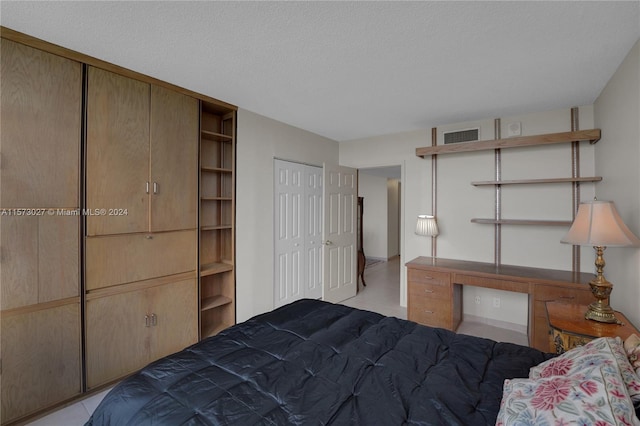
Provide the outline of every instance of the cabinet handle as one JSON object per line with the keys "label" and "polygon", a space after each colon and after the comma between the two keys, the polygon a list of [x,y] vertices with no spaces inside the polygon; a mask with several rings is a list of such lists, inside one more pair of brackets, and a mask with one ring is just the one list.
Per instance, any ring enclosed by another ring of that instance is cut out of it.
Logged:
{"label": "cabinet handle", "polygon": [[429,310],[425,310],[424,312],[430,314],[434,314],[434,311]]}
{"label": "cabinet handle", "polygon": [[149,194],[149,191],[150,185],[148,181],[146,183],[146,193]]}
{"label": "cabinet handle", "polygon": [[158,192],[159,186],[157,182],[153,182],[153,194],[158,194]]}
{"label": "cabinet handle", "polygon": [[428,293],[433,293],[433,290],[427,289],[425,289],[425,292]]}
{"label": "cabinet handle", "polygon": [[152,326],[156,326],[157,324],[157,317],[155,313],[152,313],[151,318],[151,324]]}
{"label": "cabinet handle", "polygon": [[149,315],[145,315],[145,325],[146,327],[150,327],[150,320]]}
{"label": "cabinet handle", "polygon": [[425,279],[429,280],[433,280],[434,278],[430,276],[424,276]]}
{"label": "cabinet handle", "polygon": [[153,236],[151,235],[145,235],[145,239],[151,240],[152,238],[153,240]]}

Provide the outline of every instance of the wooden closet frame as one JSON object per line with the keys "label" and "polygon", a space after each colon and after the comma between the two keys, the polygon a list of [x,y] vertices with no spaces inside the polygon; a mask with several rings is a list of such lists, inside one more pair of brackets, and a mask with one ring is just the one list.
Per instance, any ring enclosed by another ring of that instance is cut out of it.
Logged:
{"label": "wooden closet frame", "polygon": [[[88,66],[92,66],[143,82],[165,88],[197,99],[201,105],[206,104],[215,109],[225,110],[232,114],[237,114],[238,108],[234,105],[219,100],[149,76],[55,44],[37,38],[5,27],[0,26],[0,37],[32,48],[78,62],[82,65],[83,80],[86,81],[85,75]],[[81,386],[80,393],[72,398],[60,401],[52,406],[44,407],[40,410],[10,421],[10,423],[26,421],[37,417],[45,412],[68,404],[72,401],[86,397],[105,388],[108,384],[99,386],[87,392],[85,358],[85,300],[86,296],[85,279],[85,246],[86,222],[83,218],[80,222],[79,240],[80,263],[79,272],[80,280],[79,297],[70,298],[49,302],[42,304],[45,308],[54,307],[68,303],[71,299],[75,300],[79,299],[80,307],[81,339]],[[80,197],[81,211],[86,205],[86,186],[84,180],[86,164],[85,165],[86,125],[85,120],[81,119],[80,152]],[[30,312],[41,308],[33,306],[20,308],[20,312]],[[86,91],[84,89],[82,111],[86,109]],[[198,293],[200,292],[200,267],[198,263]],[[233,137],[235,142],[235,131],[236,121],[234,117]],[[235,198],[235,178],[232,190]],[[233,307],[233,315],[235,323],[235,301]],[[235,176],[235,153],[233,167]],[[231,248],[235,253],[235,242]],[[233,296],[235,300],[235,278]],[[198,218],[198,235],[200,229]],[[198,295],[198,306],[201,302]],[[235,223],[235,207],[233,213]],[[232,325],[227,320],[226,325]],[[235,269],[235,263],[231,268]],[[200,323],[198,327],[200,332]]]}

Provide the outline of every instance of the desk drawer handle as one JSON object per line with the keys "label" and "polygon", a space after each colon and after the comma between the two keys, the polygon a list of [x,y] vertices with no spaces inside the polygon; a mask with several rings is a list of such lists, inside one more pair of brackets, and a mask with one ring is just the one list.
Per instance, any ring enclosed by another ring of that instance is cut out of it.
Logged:
{"label": "desk drawer handle", "polygon": [[426,279],[429,280],[434,280],[434,278],[430,276],[427,275],[423,277]]}
{"label": "desk drawer handle", "polygon": [[425,289],[425,292],[428,293],[433,293],[433,290],[427,289]]}
{"label": "desk drawer handle", "polygon": [[425,310],[424,312],[430,314],[434,314],[434,311],[429,310]]}

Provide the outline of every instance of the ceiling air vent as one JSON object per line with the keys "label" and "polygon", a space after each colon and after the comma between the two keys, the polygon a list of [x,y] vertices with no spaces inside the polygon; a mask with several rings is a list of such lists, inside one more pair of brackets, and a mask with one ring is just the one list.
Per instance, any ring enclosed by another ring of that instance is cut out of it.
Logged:
{"label": "ceiling air vent", "polygon": [[479,140],[479,128],[470,128],[472,129],[457,130],[459,131],[444,132],[444,144],[448,144],[464,142],[477,141]]}

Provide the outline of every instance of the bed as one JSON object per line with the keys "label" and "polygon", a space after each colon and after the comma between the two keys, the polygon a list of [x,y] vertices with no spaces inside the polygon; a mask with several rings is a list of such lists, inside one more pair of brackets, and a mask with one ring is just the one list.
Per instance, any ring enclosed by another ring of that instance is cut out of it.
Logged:
{"label": "bed", "polygon": [[315,300],[301,300],[241,323],[182,351],[154,362],[121,382],[110,391],[94,412],[87,425],[246,425],[259,424],[282,425],[493,425],[504,421],[509,408],[502,402],[506,384],[513,382],[515,387],[528,378],[531,367],[547,364],[555,359],[552,355],[527,347],[464,335],[370,312]]}

